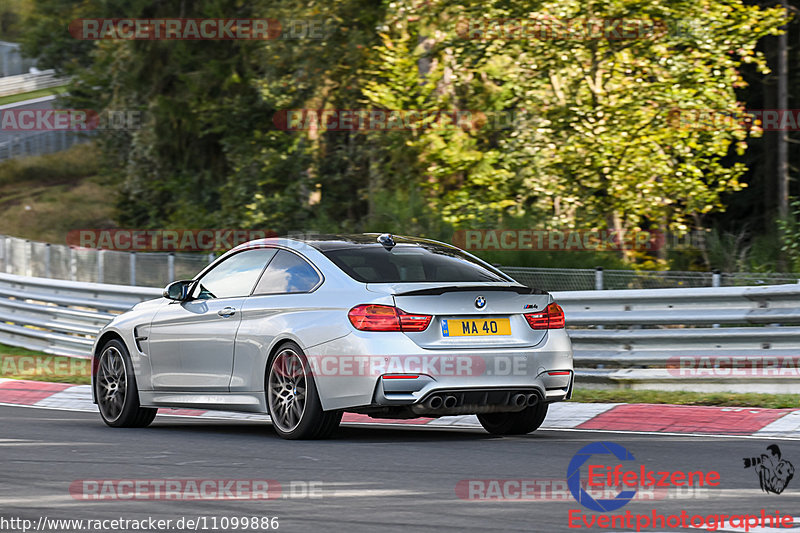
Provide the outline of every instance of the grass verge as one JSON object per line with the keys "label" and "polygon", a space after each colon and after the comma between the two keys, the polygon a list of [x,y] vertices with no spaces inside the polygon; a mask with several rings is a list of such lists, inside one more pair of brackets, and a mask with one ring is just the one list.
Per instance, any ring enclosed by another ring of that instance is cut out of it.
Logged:
{"label": "grass verge", "polygon": [[57,153],[40,156],[21,158],[0,162],[0,233],[37,241],[56,243],[65,243],[68,230],[82,228],[113,228],[116,200],[116,186],[96,175],[99,168],[99,152],[94,143],[83,143]]}
{"label": "grass verge", "polygon": [[800,398],[794,394],[727,393],[729,392],[708,393],[680,391],[635,390],[625,389],[607,390],[575,389],[572,401],[583,402],[610,403],[638,403],[743,407],[776,408],[800,408]]}
{"label": "grass verge", "polygon": [[73,146],[66,150],[50,154],[10,159],[0,162],[0,186],[24,182],[28,186],[39,186],[54,183],[61,183],[78,178],[82,178],[95,175],[99,169],[99,149],[92,143],[81,143]]}
{"label": "grass verge", "polygon": [[0,344],[0,378],[18,379],[75,384],[89,384],[91,380],[91,364],[89,359],[81,359],[64,356],[51,355],[16,347]]}
{"label": "grass verge", "polygon": [[67,91],[67,86],[62,86],[46,89],[41,89],[24,93],[0,97],[0,105],[8,104],[57,94],[61,94]]}

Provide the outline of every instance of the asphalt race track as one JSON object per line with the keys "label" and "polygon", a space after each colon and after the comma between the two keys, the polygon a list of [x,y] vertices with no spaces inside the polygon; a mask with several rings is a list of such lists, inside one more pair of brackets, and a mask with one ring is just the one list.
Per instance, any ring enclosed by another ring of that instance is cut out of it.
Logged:
{"label": "asphalt race track", "polygon": [[[733,437],[700,437],[581,431],[544,430],[524,437],[493,437],[477,429],[366,427],[343,427],[335,439],[326,441],[287,441],[277,438],[266,423],[247,421],[223,421],[161,416],[147,429],[114,429],[106,427],[94,413],[2,406],[0,410],[2,477],[0,488],[0,518],[29,518],[36,527],[41,519],[195,519],[206,516],[206,530],[212,531],[211,517],[278,517],[279,531],[568,531],[569,510],[579,510],[588,520],[595,514],[578,504],[563,487],[548,491],[551,501],[519,500],[518,493],[508,492],[510,501],[470,500],[464,489],[467,480],[538,480],[542,487],[556,487],[549,480],[565,480],[568,463],[579,449],[592,442],[609,441],[622,445],[635,456],[635,471],[642,464],[654,471],[717,471],[720,476],[720,486],[701,489],[664,489],[653,499],[634,501],[611,513],[653,513],[723,514],[800,513],[800,479],[793,479],[781,495],[762,492],[755,471],[743,467],[743,457],[759,457],[769,444],[779,444],[784,459],[800,464],[800,441]],[[282,489],[274,500],[175,501],[162,499],[86,501],[69,489],[85,480],[190,479],[257,479],[278,481]],[[596,463],[612,466],[621,462],[597,456]],[[683,529],[656,527],[650,531],[679,531]],[[590,530],[622,531],[626,528],[594,528]]]}

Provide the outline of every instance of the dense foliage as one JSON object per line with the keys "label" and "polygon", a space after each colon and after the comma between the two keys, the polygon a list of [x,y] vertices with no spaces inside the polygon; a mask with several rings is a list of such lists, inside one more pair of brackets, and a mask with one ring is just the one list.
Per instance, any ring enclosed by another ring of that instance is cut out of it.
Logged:
{"label": "dense foliage", "polygon": [[[771,72],[759,46],[785,22],[785,11],[731,0],[588,0],[545,1],[357,0],[298,1],[294,0],[102,1],[37,0],[25,40],[27,51],[74,77],[70,97],[75,107],[99,109],[139,109],[146,117],[143,129],[102,135],[107,171],[119,182],[119,223],[140,226],[236,226],[291,230],[387,230],[448,238],[454,229],[500,227],[650,229],[681,232],[705,227],[747,183],[747,146],[760,136],[758,126],[737,120],[697,121],[705,113],[741,115],[747,83]],[[270,17],[283,21],[320,21],[325,25],[320,39],[288,35],[272,41],[80,41],[65,32],[69,21],[84,17],[124,17]],[[285,132],[276,126],[276,116],[297,109],[470,111],[471,127],[421,127],[412,129],[333,131],[316,128]],[[579,34],[523,38],[487,38],[493,23],[502,19],[552,21],[627,20],[654,24],[654,31],[631,39]]]}

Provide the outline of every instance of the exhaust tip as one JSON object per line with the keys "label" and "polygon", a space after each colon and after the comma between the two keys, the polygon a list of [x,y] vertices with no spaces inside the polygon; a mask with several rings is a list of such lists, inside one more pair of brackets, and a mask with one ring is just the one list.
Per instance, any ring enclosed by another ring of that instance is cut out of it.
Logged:
{"label": "exhaust tip", "polygon": [[523,394],[515,394],[511,399],[511,404],[516,406],[519,407],[525,406],[527,400],[525,395]]}
{"label": "exhaust tip", "polygon": [[529,394],[526,399],[527,406],[534,406],[539,402],[539,398],[537,394]]}
{"label": "exhaust tip", "polygon": [[426,402],[428,407],[432,409],[438,409],[442,407],[444,403],[444,401],[441,396],[433,396]]}
{"label": "exhaust tip", "polygon": [[447,396],[444,400],[444,407],[447,408],[452,408],[456,406],[457,402],[457,398],[454,396]]}

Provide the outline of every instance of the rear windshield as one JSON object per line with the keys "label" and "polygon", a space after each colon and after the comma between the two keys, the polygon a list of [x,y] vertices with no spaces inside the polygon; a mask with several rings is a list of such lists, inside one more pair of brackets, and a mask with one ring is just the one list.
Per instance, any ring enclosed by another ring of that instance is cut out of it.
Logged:
{"label": "rear windshield", "polygon": [[457,250],[433,245],[415,245],[399,244],[390,249],[378,245],[367,245],[342,249],[324,250],[323,254],[351,277],[360,282],[369,283],[428,282],[508,282],[509,280],[490,270],[473,259]]}

